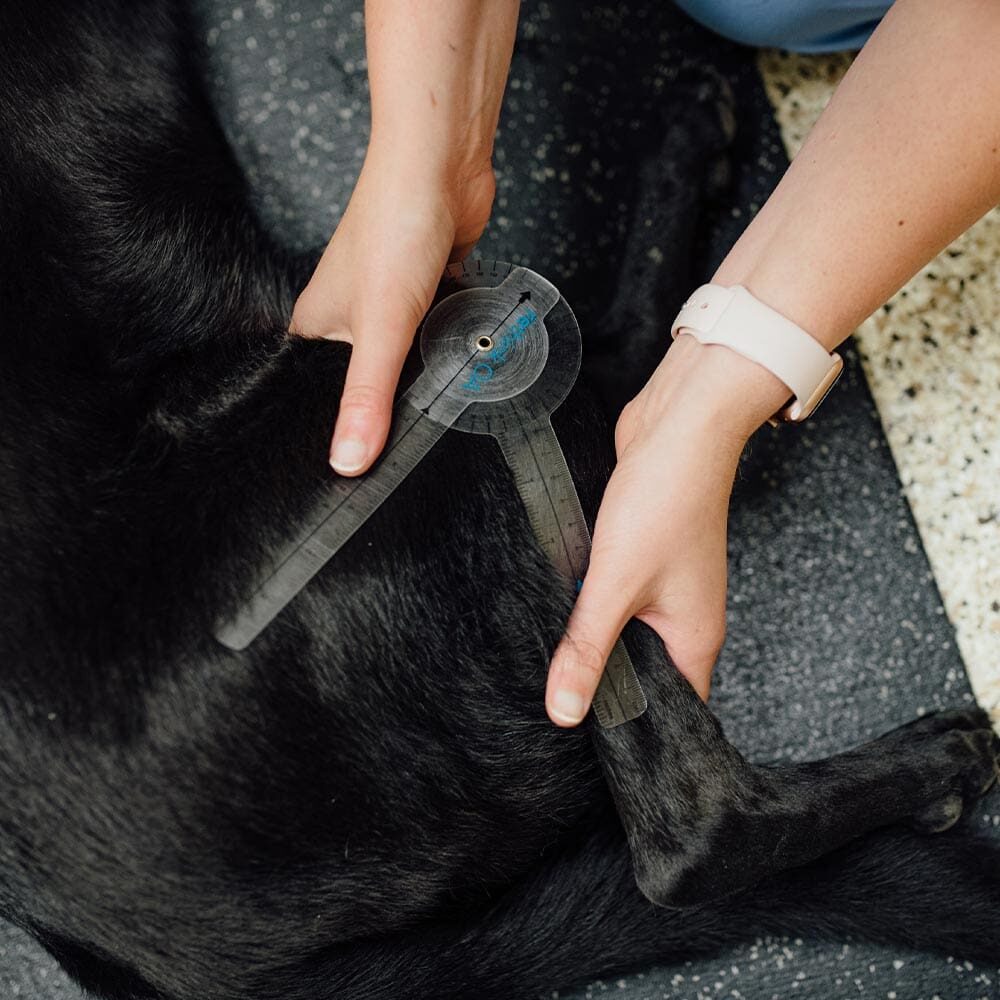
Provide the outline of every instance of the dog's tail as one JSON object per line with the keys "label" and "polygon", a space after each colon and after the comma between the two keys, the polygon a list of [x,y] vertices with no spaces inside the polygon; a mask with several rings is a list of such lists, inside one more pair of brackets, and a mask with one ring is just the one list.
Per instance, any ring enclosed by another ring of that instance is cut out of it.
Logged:
{"label": "dog's tail", "polygon": [[472,920],[406,938],[357,943],[317,955],[299,967],[281,995],[288,1000],[331,998],[342,1000],[431,1000],[529,1000],[612,971],[685,959],[765,933],[792,933],[837,940],[847,936],[1000,963],[1000,843],[960,832],[927,837],[895,829],[866,837],[817,862],[784,874],[726,899],[680,911],[653,907],[636,889],[627,848],[619,831],[604,829],[559,857],[545,861],[535,874]]}

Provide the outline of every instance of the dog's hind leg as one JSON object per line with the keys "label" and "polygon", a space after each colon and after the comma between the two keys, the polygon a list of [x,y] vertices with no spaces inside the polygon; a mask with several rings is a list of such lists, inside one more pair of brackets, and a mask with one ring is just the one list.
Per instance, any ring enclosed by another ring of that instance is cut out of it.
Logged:
{"label": "dog's hind leg", "polygon": [[753,889],[682,912],[653,906],[637,889],[631,877],[628,848],[620,830],[610,822],[565,848],[561,856],[544,856],[537,869],[481,913],[406,936],[350,943],[315,953],[293,966],[273,971],[268,986],[243,996],[289,1000],[469,1000],[536,1000],[553,989],[637,967],[717,953],[720,948],[760,933],[793,933],[840,939],[846,935],[991,961],[1000,960],[1000,922],[995,920],[995,902],[1000,889],[1000,847],[985,840],[950,834],[932,841],[909,833],[879,833],[816,863],[772,878]]}
{"label": "dog's hind leg", "polygon": [[[975,708],[942,713],[913,722],[857,749],[821,761],[776,767],[751,766],[725,739],[717,721],[675,668],[667,667],[642,676],[651,706],[643,716],[618,728],[593,730],[598,752],[629,839],[638,884],[647,897],[661,905],[686,906],[721,897],[755,883],[770,874],[811,861],[873,829],[905,821],[925,831],[940,830],[957,819],[966,803],[984,793],[996,778],[1000,745],[984,713]],[[632,636],[648,643],[651,634],[636,622]]]}
{"label": "dog's hind leg", "polygon": [[741,895],[736,904],[756,911],[749,921],[762,931],[781,933],[808,933],[830,939],[857,936],[880,943],[947,954],[964,959],[979,959],[994,965],[1000,963],[1000,920],[996,919],[1000,896],[1000,843],[959,830],[931,838],[896,827],[860,838],[814,863],[784,873]]}

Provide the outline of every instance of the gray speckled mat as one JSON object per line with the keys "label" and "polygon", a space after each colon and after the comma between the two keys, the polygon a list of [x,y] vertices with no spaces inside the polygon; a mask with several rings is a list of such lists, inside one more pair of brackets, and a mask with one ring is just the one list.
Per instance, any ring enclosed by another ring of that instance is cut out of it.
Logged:
{"label": "gray speckled mat", "polygon": [[[762,434],[745,464],[732,507],[730,635],[718,669],[713,704],[734,743],[755,760],[806,759],[843,749],[926,711],[971,701],[964,671],[863,378],[851,357],[846,376],[815,422],[798,429]],[[628,217],[626,192],[635,134],[661,127],[656,100],[685,62],[709,63],[732,82],[739,106],[738,168],[728,201],[706,212],[690,263],[694,277],[706,276],[765,196],[785,164],[781,144],[750,56],[705,34],[664,3],[597,6],[526,3],[497,147],[498,195],[493,221],[480,247],[483,254],[528,263],[559,283],[586,328],[603,306]],[[306,249],[323,245],[344,208],[362,159],[367,137],[367,94],[360,4],[299,0],[232,3],[198,0],[213,87],[223,122],[254,187],[263,218],[289,246]],[[647,970],[550,996],[662,1000],[883,997],[889,1000],[969,1000],[1000,996],[1000,970],[887,948],[769,938],[733,948],[711,960]],[[15,929],[0,924],[0,997],[79,998],[79,994],[47,955]],[[1000,835],[996,792],[970,821]]]}

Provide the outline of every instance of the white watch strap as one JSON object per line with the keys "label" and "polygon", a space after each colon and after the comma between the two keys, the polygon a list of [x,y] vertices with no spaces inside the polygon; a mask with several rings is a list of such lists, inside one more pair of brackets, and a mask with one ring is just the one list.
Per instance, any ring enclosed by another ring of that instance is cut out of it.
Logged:
{"label": "white watch strap", "polygon": [[839,355],[828,353],[824,347],[804,330],[770,307],[761,302],[742,286],[725,287],[707,283],[698,288],[683,306],[671,327],[672,338],[686,331],[703,343],[726,346],[770,371],[788,387],[796,400],[777,415],[786,420],[802,421],[818,406],[841,372],[843,363]]}

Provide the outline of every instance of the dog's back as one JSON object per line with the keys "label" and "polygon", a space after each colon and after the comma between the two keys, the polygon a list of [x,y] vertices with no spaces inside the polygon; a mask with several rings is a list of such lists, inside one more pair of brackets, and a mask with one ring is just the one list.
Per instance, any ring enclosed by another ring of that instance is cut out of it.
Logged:
{"label": "dog's back", "polygon": [[[284,339],[299,262],[283,260],[254,223],[241,181],[198,86],[185,19],[166,4],[89,4],[4,10],[0,72],[2,271],[2,543],[3,757],[4,908],[78,966],[89,952],[139,969],[159,987],[184,996],[248,996],[266,964],[484,904],[606,797],[585,734],[556,732],[546,721],[540,697],[547,660],[568,610],[568,597],[537,547],[497,449],[488,441],[450,434],[329,568],[244,655],[230,654],[210,637],[214,620],[246,595],[270,545],[297,521],[328,474],[323,457],[347,361],[345,345]],[[607,461],[589,409],[575,400],[561,417],[589,509]],[[219,955],[220,939],[240,955]]]}

